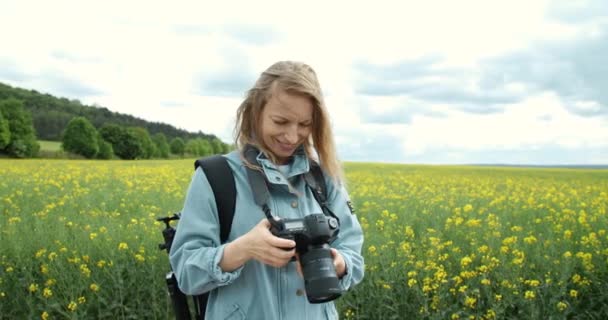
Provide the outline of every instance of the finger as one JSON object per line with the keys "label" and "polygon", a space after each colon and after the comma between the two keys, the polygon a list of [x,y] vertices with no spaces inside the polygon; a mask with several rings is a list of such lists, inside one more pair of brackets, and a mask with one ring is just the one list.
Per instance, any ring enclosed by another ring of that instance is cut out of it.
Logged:
{"label": "finger", "polygon": [[330,252],[333,259],[334,258],[337,256],[337,250],[334,248],[330,248]]}
{"label": "finger", "polygon": [[293,248],[289,250],[281,249],[279,249],[277,254],[276,255],[277,258],[290,260],[295,254],[295,249]]}
{"label": "finger", "polygon": [[299,275],[303,278],[303,274],[302,267],[299,260],[297,261],[296,262],[296,270]]}
{"label": "finger", "polygon": [[272,257],[266,257],[262,262],[268,265],[275,267],[282,267],[286,265],[290,260],[290,258]]}
{"label": "finger", "polygon": [[290,249],[295,248],[296,243],[293,240],[281,238],[273,235],[272,236],[268,238],[268,243],[273,246],[275,247],[282,248],[288,248]]}
{"label": "finger", "polygon": [[257,224],[264,227],[267,229],[269,229],[271,225],[270,221],[267,220],[269,219],[264,218]]}

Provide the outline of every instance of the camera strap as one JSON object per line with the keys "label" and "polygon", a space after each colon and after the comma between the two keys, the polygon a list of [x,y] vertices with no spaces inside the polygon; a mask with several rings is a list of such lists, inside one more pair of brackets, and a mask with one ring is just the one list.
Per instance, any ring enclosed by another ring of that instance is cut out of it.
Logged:
{"label": "camera strap", "polygon": [[270,212],[270,210],[267,204],[270,196],[266,179],[262,171],[261,167],[255,169],[250,166],[257,163],[257,156],[259,153],[258,149],[251,145],[247,145],[244,150],[244,156],[249,165],[245,165],[247,172],[248,178],[252,192],[253,192],[254,200],[263,210],[266,216],[271,222],[275,221]]}

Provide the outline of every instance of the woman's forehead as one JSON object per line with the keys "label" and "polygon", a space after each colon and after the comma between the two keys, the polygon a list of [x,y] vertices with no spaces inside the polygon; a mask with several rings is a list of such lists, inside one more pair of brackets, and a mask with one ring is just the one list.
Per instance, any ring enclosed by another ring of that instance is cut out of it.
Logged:
{"label": "woman's forehead", "polygon": [[311,99],[308,95],[302,94],[296,94],[284,91],[285,90],[279,90],[274,92],[268,101],[266,108],[271,115],[279,115],[287,117],[295,117],[300,118],[303,120],[308,120],[312,118],[313,106]]}

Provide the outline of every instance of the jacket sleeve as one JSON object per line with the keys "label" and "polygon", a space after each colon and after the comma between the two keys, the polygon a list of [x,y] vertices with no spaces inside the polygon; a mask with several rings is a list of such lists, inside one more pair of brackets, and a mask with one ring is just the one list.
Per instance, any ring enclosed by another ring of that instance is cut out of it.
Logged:
{"label": "jacket sleeve", "polygon": [[337,239],[330,245],[340,252],[344,259],[346,264],[346,273],[340,281],[341,289],[346,291],[362,281],[364,274],[364,259],[361,253],[364,238],[361,226],[355,214],[351,210],[348,203],[350,200],[346,189],[341,185],[337,185],[330,179],[326,177],[326,181],[328,198],[328,205],[330,209],[340,219],[340,230]]}
{"label": "jacket sleeve", "polygon": [[169,255],[171,266],[176,276],[180,290],[189,295],[197,295],[211,290],[219,286],[227,285],[233,282],[240,274],[242,267],[232,272],[224,272],[219,265],[223,255],[225,244],[220,244],[219,231],[219,220],[214,195],[207,179],[201,168],[197,168],[194,174],[189,187]]}

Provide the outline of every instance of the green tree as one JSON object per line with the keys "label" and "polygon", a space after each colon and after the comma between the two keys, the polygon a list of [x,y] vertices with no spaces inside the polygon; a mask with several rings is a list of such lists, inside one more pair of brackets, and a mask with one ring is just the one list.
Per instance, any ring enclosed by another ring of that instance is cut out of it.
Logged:
{"label": "green tree", "polygon": [[200,151],[199,150],[199,144],[197,140],[195,139],[190,139],[185,143],[184,152],[184,153],[190,155],[194,156],[198,156]]}
{"label": "green tree", "polygon": [[219,139],[215,138],[211,139],[210,143],[212,150],[212,154],[223,154],[224,149],[223,144]]}
{"label": "green tree", "polygon": [[97,158],[100,159],[106,159],[104,160],[112,159],[114,152],[111,144],[100,137],[99,138],[99,151],[97,154]]}
{"label": "green tree", "polygon": [[62,148],[66,151],[81,155],[87,158],[93,158],[99,152],[98,133],[94,126],[84,117],[74,117],[68,124],[63,134],[62,141]]}
{"label": "green tree", "polygon": [[178,155],[183,156],[183,155],[185,151],[185,144],[184,140],[178,137],[175,138],[170,141],[170,147],[171,153]]}
{"label": "green tree", "polygon": [[199,156],[208,156],[214,154],[214,150],[212,145],[208,140],[199,138],[197,140],[199,147]]}
{"label": "green tree", "polygon": [[136,136],[142,148],[139,158],[147,159],[152,158],[155,152],[156,147],[149,135],[147,129],[140,127],[131,127],[127,129],[132,133],[132,134]]}
{"label": "green tree", "polygon": [[158,133],[154,135],[153,135],[152,139],[156,146],[156,156],[162,158],[168,158],[169,156],[170,148],[165,135],[162,133]]}
{"label": "green tree", "polygon": [[31,116],[24,108],[23,102],[14,98],[9,98],[4,100],[0,101],[0,112],[2,113],[4,118],[8,123],[10,134],[10,141],[4,148],[5,152],[12,156],[21,158],[34,156],[38,153],[40,146],[37,141],[32,121]]}
{"label": "green tree", "polygon": [[143,154],[143,148],[137,136],[130,130],[118,125],[112,124],[106,124],[100,128],[99,133],[103,139],[111,144],[115,154],[122,159],[135,159],[139,157]]}
{"label": "green tree", "polygon": [[4,148],[9,144],[10,140],[10,130],[8,121],[3,116],[2,112],[0,112],[0,151]]}
{"label": "green tree", "polygon": [[235,149],[234,145],[232,144],[230,144],[222,143],[222,153],[225,154],[226,154]]}

